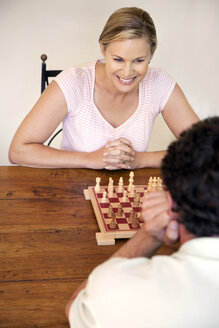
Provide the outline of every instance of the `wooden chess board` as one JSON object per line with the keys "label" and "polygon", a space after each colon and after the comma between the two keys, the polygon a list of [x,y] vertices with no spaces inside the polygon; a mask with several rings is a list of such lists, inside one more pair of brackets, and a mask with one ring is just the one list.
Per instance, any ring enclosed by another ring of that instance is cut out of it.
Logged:
{"label": "wooden chess board", "polygon": [[[98,245],[111,245],[115,244],[115,239],[124,238],[129,238],[133,236],[143,223],[137,223],[137,228],[133,228],[130,219],[130,212],[133,208],[134,213],[135,211],[139,217],[141,213],[141,207],[142,199],[147,188],[147,185],[135,185],[135,195],[138,194],[140,195],[140,204],[136,205],[134,197],[130,197],[130,194],[128,190],[128,186],[123,186],[125,190],[127,190],[128,201],[123,202],[123,192],[118,192],[118,186],[113,186],[113,195],[105,200],[106,201],[102,203],[103,193],[105,190],[108,194],[108,186],[101,186],[101,190],[97,193],[94,186],[89,186],[88,189],[84,190],[85,199],[90,200],[92,204],[99,227],[100,231],[96,233],[96,237]],[[110,223],[112,218],[108,217],[108,210],[110,205],[111,205],[115,214],[116,226],[114,229],[110,228]],[[122,215],[118,217],[118,207],[120,203],[122,207]]]}

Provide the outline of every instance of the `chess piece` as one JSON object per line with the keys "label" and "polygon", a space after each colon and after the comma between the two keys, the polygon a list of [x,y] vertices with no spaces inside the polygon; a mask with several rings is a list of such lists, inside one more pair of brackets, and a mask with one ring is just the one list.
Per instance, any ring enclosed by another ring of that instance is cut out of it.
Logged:
{"label": "chess piece", "polygon": [[141,210],[140,215],[138,218],[138,222],[140,223],[144,223],[143,214],[142,216],[142,212]]}
{"label": "chess piece", "polygon": [[128,186],[128,191],[130,192],[132,188],[133,182],[130,182]]}
{"label": "chess piece", "polygon": [[132,170],[129,175],[130,178],[129,179],[128,191],[130,192],[131,191],[134,180],[134,173]]}
{"label": "chess piece", "polygon": [[138,227],[138,223],[137,212],[134,212],[133,223],[132,221],[131,227],[135,229]]}
{"label": "chess piece", "polygon": [[130,212],[129,223],[132,224],[133,222],[134,215],[134,211],[132,208]]}
{"label": "chess piece", "polygon": [[127,190],[124,190],[123,195],[122,202],[128,202],[129,201],[127,195]]}
{"label": "chess piece", "polygon": [[139,207],[140,205],[140,194],[136,193],[135,196],[133,204],[134,207]]}
{"label": "chess piece", "polygon": [[129,182],[134,182],[134,173],[132,170],[129,175],[130,179],[129,178]]}
{"label": "chess piece", "polygon": [[162,179],[159,177],[157,177],[157,184],[162,184]]}
{"label": "chess piece", "polygon": [[152,180],[151,189],[151,191],[156,191],[157,181],[156,177],[155,176]]}
{"label": "chess piece", "polygon": [[162,191],[162,189],[163,191],[162,180],[159,176],[157,179],[157,191]]}
{"label": "chess piece", "polygon": [[103,196],[101,200],[101,203],[106,203],[107,199],[107,193],[105,190],[103,193]]}
{"label": "chess piece", "polygon": [[108,192],[110,188],[111,187],[113,186],[113,182],[114,182],[112,178],[110,176],[108,186]]}
{"label": "chess piece", "polygon": [[113,209],[111,204],[110,203],[108,210],[108,214],[107,214],[109,218],[112,217],[113,213]]}
{"label": "chess piece", "polygon": [[151,192],[152,191],[152,187],[153,186],[149,185],[147,187],[147,192]]}
{"label": "chess piece", "polygon": [[101,188],[100,189],[100,184],[101,178],[100,177],[96,177],[96,183],[95,188],[94,188],[96,193],[100,192]]}
{"label": "chess piece", "polygon": [[129,196],[131,197],[135,197],[135,185],[132,185],[131,190]]}
{"label": "chess piece", "polygon": [[115,229],[116,227],[116,223],[115,214],[113,211],[112,218],[112,219],[109,225],[110,229]]}
{"label": "chess piece", "polygon": [[139,207],[141,206],[140,198],[140,194],[137,194],[137,201],[136,206]]}
{"label": "chess piece", "polygon": [[151,192],[152,190],[152,179],[154,178],[150,177],[149,179],[147,188],[147,192]]}
{"label": "chess piece", "polygon": [[114,189],[113,185],[110,185],[108,189],[108,198],[112,198],[113,196],[113,189]]}
{"label": "chess piece", "polygon": [[123,184],[123,179],[124,178],[120,177],[118,185],[118,192],[123,192],[124,189]]}
{"label": "chess piece", "polygon": [[120,203],[118,206],[117,217],[122,217],[123,215],[122,206]]}

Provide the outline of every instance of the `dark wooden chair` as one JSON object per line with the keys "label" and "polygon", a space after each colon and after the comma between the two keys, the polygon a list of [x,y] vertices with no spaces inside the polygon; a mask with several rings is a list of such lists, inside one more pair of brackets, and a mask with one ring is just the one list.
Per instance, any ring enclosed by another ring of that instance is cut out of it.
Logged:
{"label": "dark wooden chair", "polygon": [[[47,56],[46,54],[42,54],[41,56],[42,64],[41,81],[41,94],[49,84],[49,78],[57,76],[62,70],[47,70],[46,68],[46,64]],[[51,138],[48,143],[47,146],[50,146],[51,143],[54,139],[62,130],[63,129],[59,129]]]}

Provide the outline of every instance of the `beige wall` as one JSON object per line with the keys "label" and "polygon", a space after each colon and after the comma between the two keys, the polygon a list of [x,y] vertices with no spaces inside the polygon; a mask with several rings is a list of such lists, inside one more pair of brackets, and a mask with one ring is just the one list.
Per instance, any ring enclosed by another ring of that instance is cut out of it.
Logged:
{"label": "beige wall", "polygon": [[[135,1],[113,0],[108,1],[92,0],[0,0],[0,99],[1,121],[0,138],[1,142],[0,155],[0,165],[9,165],[7,154],[10,141],[17,127],[36,101],[40,94],[41,54],[45,52],[48,56],[48,68],[65,68],[94,60],[100,56],[97,40],[107,18],[117,8],[127,6],[138,6],[148,11],[154,20],[157,29],[159,45],[151,64],[151,65],[163,68],[173,76],[182,88],[192,106],[201,118],[211,115],[219,114],[218,80],[219,72],[218,64],[219,54],[218,36],[219,32],[219,0],[143,0]],[[166,146],[173,137],[159,116],[156,122],[150,149],[160,149]]]}

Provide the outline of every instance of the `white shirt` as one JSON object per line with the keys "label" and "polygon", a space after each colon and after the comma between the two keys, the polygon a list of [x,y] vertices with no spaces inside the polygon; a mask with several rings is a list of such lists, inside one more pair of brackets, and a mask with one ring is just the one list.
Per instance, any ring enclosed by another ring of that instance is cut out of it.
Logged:
{"label": "white shirt", "polygon": [[87,327],[104,328],[200,328],[219,328],[219,238],[198,238],[188,241],[180,247],[179,251],[170,256],[155,256],[151,259],[143,258],[128,259],[124,258],[114,258],[97,267],[90,275],[86,288],[80,292],[70,309],[70,323],[72,328],[83,328]]}

